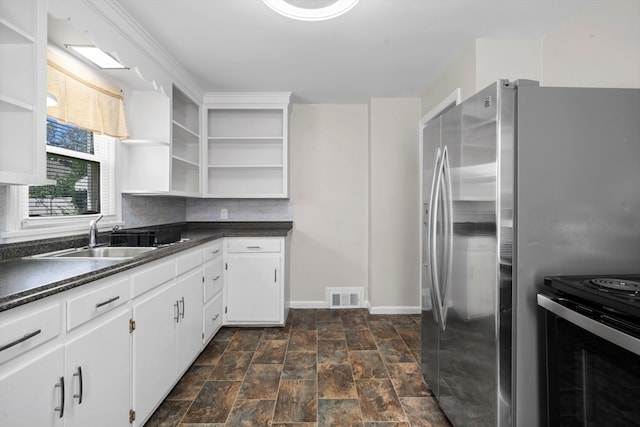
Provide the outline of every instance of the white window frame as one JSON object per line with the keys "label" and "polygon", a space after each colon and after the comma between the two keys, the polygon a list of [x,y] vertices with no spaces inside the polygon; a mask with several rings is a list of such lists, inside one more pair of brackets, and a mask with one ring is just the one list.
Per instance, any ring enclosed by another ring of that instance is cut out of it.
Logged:
{"label": "white window frame", "polygon": [[[0,234],[0,243],[9,243],[32,240],[80,235],[84,231],[88,231],[89,223],[102,214],[98,214],[40,217],[29,217],[28,198],[28,186],[9,186],[6,199],[7,213],[6,231]],[[104,206],[108,206],[110,212],[102,212],[103,218],[98,223],[98,231],[105,231],[123,224],[121,205],[121,190],[117,172],[116,161],[120,144],[117,139],[100,135],[94,133],[94,139],[109,138],[113,148],[106,159],[93,155],[47,145],[47,153],[53,153],[85,160],[100,162],[101,198],[101,211]]]}

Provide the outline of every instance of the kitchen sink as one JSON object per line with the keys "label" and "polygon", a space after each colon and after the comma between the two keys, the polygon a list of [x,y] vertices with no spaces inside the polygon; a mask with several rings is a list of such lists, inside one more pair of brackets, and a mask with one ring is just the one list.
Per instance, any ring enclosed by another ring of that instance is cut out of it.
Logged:
{"label": "kitchen sink", "polygon": [[49,259],[95,259],[99,258],[104,259],[128,259],[157,249],[157,247],[96,247],[92,248],[76,248],[42,254],[32,256],[32,258]]}

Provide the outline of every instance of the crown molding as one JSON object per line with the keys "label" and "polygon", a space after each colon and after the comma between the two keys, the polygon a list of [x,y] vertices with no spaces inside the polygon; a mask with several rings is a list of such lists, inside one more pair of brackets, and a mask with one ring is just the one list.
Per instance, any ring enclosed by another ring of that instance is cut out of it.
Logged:
{"label": "crown molding", "polygon": [[168,74],[175,84],[184,92],[196,100],[201,101],[204,91],[195,80],[166,49],[165,49],[123,8],[117,0],[80,0],[141,54],[145,56]]}

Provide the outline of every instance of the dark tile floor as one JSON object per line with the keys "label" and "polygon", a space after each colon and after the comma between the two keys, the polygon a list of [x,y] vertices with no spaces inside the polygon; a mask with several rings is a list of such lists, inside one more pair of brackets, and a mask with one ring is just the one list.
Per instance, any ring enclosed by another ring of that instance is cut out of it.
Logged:
{"label": "dark tile floor", "polygon": [[263,426],[286,427],[422,427],[451,427],[423,380],[420,371],[420,315],[370,315],[367,310],[291,309],[285,328],[222,328],[144,426],[207,427]]}

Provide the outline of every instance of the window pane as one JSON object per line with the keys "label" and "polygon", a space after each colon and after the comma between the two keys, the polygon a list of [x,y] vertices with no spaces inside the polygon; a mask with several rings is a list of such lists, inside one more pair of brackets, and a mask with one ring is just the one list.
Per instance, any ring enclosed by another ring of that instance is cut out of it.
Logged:
{"label": "window pane", "polygon": [[94,154],[94,149],[93,132],[82,129],[69,124],[64,124],[60,123],[54,119],[48,118],[47,121],[47,145],[54,146],[89,154]]}
{"label": "window pane", "polygon": [[53,216],[76,215],[100,212],[100,167],[99,163],[48,153],[47,158],[47,175],[49,179],[55,179],[58,185],[34,186],[29,186],[29,216]]}

